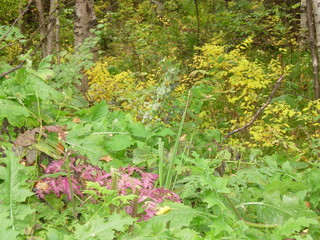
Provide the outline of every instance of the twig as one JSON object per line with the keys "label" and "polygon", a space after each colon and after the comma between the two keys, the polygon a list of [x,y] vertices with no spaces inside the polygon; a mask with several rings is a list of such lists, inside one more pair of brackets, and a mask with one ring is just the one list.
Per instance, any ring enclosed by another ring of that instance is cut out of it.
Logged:
{"label": "twig", "polygon": [[[25,60],[20,63],[20,64],[4,73],[0,74],[0,78],[1,78],[19,69],[23,67],[23,66],[26,62],[28,60]],[[45,41],[46,37],[44,38],[43,38],[35,49],[30,55],[31,56],[35,55],[36,53],[39,49],[44,41]],[[49,31],[48,32],[46,36],[48,35],[51,30]]]}
{"label": "twig", "polygon": [[274,97],[275,94],[277,90],[280,86],[280,84],[284,78],[284,75],[282,75],[277,81],[273,89],[268,98],[267,102],[263,105],[262,106],[255,114],[249,122],[242,127],[234,130],[228,133],[224,138],[225,139],[229,138],[232,135],[236,133],[246,129],[252,126],[254,122],[258,119],[259,116],[270,103]]}
{"label": "twig", "polygon": [[1,74],[0,77],[1,78],[19,69],[23,66],[26,61],[21,62],[20,64],[6,72]]}
{"label": "twig", "polygon": [[15,19],[14,23],[13,23],[8,31],[1,37],[0,42],[10,33],[14,26],[23,16],[28,10],[30,6],[33,1],[34,0],[31,0],[23,11],[19,16],[17,19]]}
{"label": "twig", "polygon": [[11,43],[9,44],[8,44],[0,48],[0,51],[5,48],[13,45],[17,43]]}

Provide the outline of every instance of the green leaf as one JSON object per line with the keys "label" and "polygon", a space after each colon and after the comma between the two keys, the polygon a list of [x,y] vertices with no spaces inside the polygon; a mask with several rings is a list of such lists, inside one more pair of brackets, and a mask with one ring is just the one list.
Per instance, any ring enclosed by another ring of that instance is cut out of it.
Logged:
{"label": "green leaf", "polygon": [[26,216],[33,213],[33,211],[30,206],[23,203],[27,197],[34,195],[34,193],[30,191],[31,185],[26,183],[27,179],[26,173],[28,169],[24,166],[19,163],[19,158],[16,157],[12,151],[6,151],[5,153],[7,157],[3,159],[3,163],[4,163],[6,167],[0,165],[0,177],[3,181],[0,185],[0,198],[2,205],[2,211],[6,212],[12,222],[12,226],[21,229],[24,227],[22,226],[17,226],[21,222],[18,220],[23,220]]}
{"label": "green leaf", "polygon": [[59,101],[63,101],[64,98],[63,95],[48,84],[41,79],[37,78],[33,78],[29,77],[29,80],[30,82],[33,86],[34,90],[39,97],[40,98],[44,100],[51,100],[49,101],[55,100],[61,102]]}
{"label": "green leaf", "polygon": [[124,232],[127,230],[128,226],[133,224],[134,220],[133,218],[127,216],[123,216],[119,214],[113,214],[106,220],[98,216],[95,217],[84,225],[77,224],[75,227],[75,231],[74,233],[77,239],[80,240],[90,239],[113,240],[115,237],[115,231]]}
{"label": "green leaf", "polygon": [[277,230],[281,235],[285,237],[289,237],[291,234],[298,233],[307,227],[308,227],[312,224],[319,224],[319,223],[316,219],[312,219],[304,217],[301,217],[297,219],[291,218],[281,227],[278,229]]}
{"label": "green leaf", "polygon": [[53,178],[61,176],[67,176],[67,173],[65,172],[59,172],[51,174],[46,174],[42,176],[37,180],[40,180],[46,178]]}
{"label": "green leaf", "polygon": [[21,127],[23,126],[26,120],[25,118],[29,116],[29,114],[27,110],[23,107],[17,103],[13,101],[4,99],[0,99],[0,121],[4,120],[3,119],[3,118],[7,118],[10,124],[14,126]]}
{"label": "green leaf", "polygon": [[51,66],[52,56],[53,55],[49,55],[47,56],[41,60],[41,62],[39,64],[38,68],[39,70],[46,69],[50,69]]}
{"label": "green leaf", "polygon": [[101,102],[96,104],[90,108],[89,109],[83,110],[79,112],[81,115],[85,116],[84,120],[91,121],[95,121],[101,118],[104,118],[109,115],[107,114],[109,113],[108,106],[106,103],[106,101],[101,101]]}
{"label": "green leaf", "polygon": [[193,219],[198,216],[203,216],[204,214],[203,213],[185,205],[180,203],[174,202],[166,202],[161,205],[171,207],[171,211],[162,215],[158,216],[156,216],[148,220],[149,221],[153,223],[163,222],[168,223],[170,222],[170,228],[175,228],[179,229],[183,227],[188,227]]}
{"label": "green leaf", "polygon": [[215,193],[211,191],[207,191],[203,200],[205,202],[208,204],[208,208],[210,208],[214,206],[218,206],[219,209],[223,211],[224,210],[226,210],[226,207],[224,203],[220,200],[218,195]]}
{"label": "green leaf", "polygon": [[129,125],[130,132],[131,132],[133,136],[138,137],[144,138],[147,137],[147,132],[144,126],[140,123],[137,123]]}
{"label": "green leaf", "polygon": [[43,69],[41,70],[37,70],[34,74],[40,78],[44,81],[46,81],[51,78],[54,77],[54,71],[50,69]]}
{"label": "green leaf", "polygon": [[24,84],[26,82],[27,78],[27,70],[25,68],[21,68],[16,72],[15,79],[16,80],[18,84]]}
{"label": "green leaf", "polygon": [[6,214],[4,212],[0,212],[0,220],[1,224],[0,231],[0,238],[5,237],[5,239],[11,240],[12,239],[17,239],[17,235],[20,233],[13,229],[13,223],[12,219],[7,218]]}
{"label": "green leaf", "polygon": [[45,142],[40,142],[33,145],[37,150],[38,150],[43,153],[44,153],[49,156],[53,158],[54,159],[58,159],[62,157],[57,154],[57,150],[53,147]]}
{"label": "green leaf", "polygon": [[159,130],[152,134],[151,136],[158,136],[162,137],[167,136],[174,136],[176,133],[171,130],[172,129],[167,128],[163,128]]}
{"label": "green leaf", "polygon": [[106,149],[110,151],[119,151],[124,150],[131,146],[133,144],[133,140],[132,140],[131,136],[127,135],[115,135],[109,140],[105,143]]}

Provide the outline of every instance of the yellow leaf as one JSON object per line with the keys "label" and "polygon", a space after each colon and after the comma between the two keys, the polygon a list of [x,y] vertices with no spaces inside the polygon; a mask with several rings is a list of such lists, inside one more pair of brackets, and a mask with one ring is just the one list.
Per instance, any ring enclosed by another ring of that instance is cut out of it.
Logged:
{"label": "yellow leaf", "polygon": [[162,206],[156,214],[156,216],[162,215],[165,214],[171,210],[172,209],[168,206],[164,206],[163,208]]}

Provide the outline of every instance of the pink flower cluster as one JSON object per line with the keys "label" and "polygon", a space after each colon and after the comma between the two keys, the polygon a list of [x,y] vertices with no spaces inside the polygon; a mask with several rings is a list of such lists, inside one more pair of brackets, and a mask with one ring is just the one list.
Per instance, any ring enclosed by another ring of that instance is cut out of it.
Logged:
{"label": "pink flower cluster", "polygon": [[[117,187],[119,194],[124,195],[135,192],[136,188],[139,188],[139,194],[138,203],[142,204],[144,211],[144,213],[140,215],[141,220],[146,220],[154,216],[160,203],[166,200],[178,202],[181,201],[179,196],[170,190],[163,188],[154,188],[154,183],[158,178],[158,174],[144,172],[143,168],[133,167],[125,167],[117,170],[119,174],[117,185]],[[71,178],[73,193],[78,195],[80,197],[85,197],[81,190],[84,190],[86,181],[98,182],[101,186],[105,186],[109,189],[111,188],[112,178],[111,174],[106,172],[98,167],[84,163],[77,163],[77,158],[70,158],[70,164]],[[39,198],[44,198],[46,194],[54,193],[55,195],[59,197],[64,194],[71,198],[68,177],[63,174],[61,176],[55,177],[47,177],[37,183],[35,187],[35,192]],[[60,172],[66,173],[65,161],[61,160],[51,162],[45,171],[45,174],[56,174]],[[132,213],[133,205],[124,207],[126,212],[131,215]]]}

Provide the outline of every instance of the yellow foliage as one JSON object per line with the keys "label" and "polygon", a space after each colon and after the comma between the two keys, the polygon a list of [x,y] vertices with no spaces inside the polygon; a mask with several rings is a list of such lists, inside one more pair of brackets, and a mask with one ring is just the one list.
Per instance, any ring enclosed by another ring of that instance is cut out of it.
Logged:
{"label": "yellow foliage", "polygon": [[[260,94],[262,90],[270,87],[272,83],[276,80],[275,76],[279,77],[281,74],[280,70],[282,71],[281,66],[274,61],[271,62],[268,70],[267,70],[257,62],[250,61],[241,51],[243,49],[249,47],[252,42],[252,37],[249,38],[229,52],[227,52],[226,47],[219,44],[219,41],[214,40],[200,48],[202,55],[195,57],[195,66],[197,70],[204,70],[208,71],[204,75],[208,76],[212,79],[211,83],[215,88],[220,89],[226,93],[225,96],[226,100],[234,110],[238,109],[242,113],[251,117],[252,110],[256,109]],[[243,117],[244,121],[249,118]],[[244,122],[237,122],[241,125]]]}
{"label": "yellow foliage", "polygon": [[[198,82],[211,86],[213,90],[212,95],[219,94],[217,100],[224,103],[219,107],[216,101],[213,101],[202,108],[198,117],[203,120],[202,127],[213,128],[219,123],[213,121],[213,119],[218,119],[214,116],[229,115],[224,121],[229,123],[224,132],[230,132],[230,131],[243,126],[250,121],[256,112],[266,100],[268,95],[271,91],[274,83],[281,75],[288,75],[291,66],[283,67],[278,60],[271,60],[267,67],[256,61],[250,61],[247,56],[241,50],[248,48],[252,42],[252,38],[249,38],[240,45],[229,51],[222,45],[218,41],[214,40],[209,44],[205,44],[200,50],[202,54],[194,59],[196,71],[194,71],[194,75],[200,74],[203,79]],[[260,119],[255,122],[248,132],[247,138],[239,140],[245,145],[250,146],[270,147],[281,146],[296,151],[298,151],[292,141],[300,137],[298,134],[294,134],[292,120],[294,117],[296,126],[298,121],[302,121],[303,113],[294,109],[285,102],[276,102],[270,105],[265,110]],[[314,115],[318,109],[313,102],[305,111],[309,111],[312,107]],[[239,143],[235,135],[230,139],[230,143]]]}
{"label": "yellow foliage", "polygon": [[119,73],[115,75],[110,74],[107,68],[108,64],[104,62],[97,62],[95,65],[86,71],[86,74],[89,80],[90,88],[88,92],[90,98],[96,101],[100,101],[104,99],[111,103],[113,103],[122,98],[120,96],[125,96],[129,91],[133,89],[136,80],[133,75],[130,71],[126,71]]}

